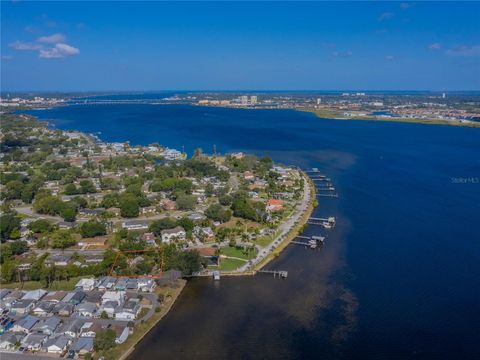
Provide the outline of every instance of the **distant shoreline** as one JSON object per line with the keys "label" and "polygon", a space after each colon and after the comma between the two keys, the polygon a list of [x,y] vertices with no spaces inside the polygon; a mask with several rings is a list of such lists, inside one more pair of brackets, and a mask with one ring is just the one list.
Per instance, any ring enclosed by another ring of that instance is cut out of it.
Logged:
{"label": "distant shoreline", "polygon": [[356,121],[388,122],[412,123],[416,124],[435,125],[441,125],[476,128],[480,128],[480,122],[442,119],[414,118],[393,117],[365,116],[360,116],[340,117],[336,114],[331,113],[327,108],[325,111],[314,109],[305,108],[303,109],[293,109],[302,112],[310,112],[320,119],[331,120],[338,120],[343,121],[347,120]]}

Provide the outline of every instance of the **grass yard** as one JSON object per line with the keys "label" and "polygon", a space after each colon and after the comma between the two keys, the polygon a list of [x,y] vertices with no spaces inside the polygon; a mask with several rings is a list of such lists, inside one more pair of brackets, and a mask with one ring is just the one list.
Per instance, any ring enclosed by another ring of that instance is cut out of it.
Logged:
{"label": "grass yard", "polygon": [[236,259],[228,259],[222,258],[220,261],[220,263],[219,270],[228,271],[236,270],[236,269],[245,264],[245,261],[240,260]]}
{"label": "grass yard", "polygon": [[246,255],[242,247],[239,249],[235,247],[222,247],[224,248],[220,248],[221,252],[221,254],[231,257],[235,257],[240,258],[247,260],[249,260],[255,257],[257,253],[256,249],[254,249],[248,252]]}
{"label": "grass yard", "polygon": [[6,284],[2,284],[2,288],[14,289],[17,288],[28,290],[44,289],[54,291],[61,291],[59,290],[69,291],[74,290],[76,284],[81,278],[85,278],[85,276],[81,276],[77,277],[74,277],[68,280],[56,281],[52,282],[49,287],[45,288],[41,281],[28,281],[21,283],[22,282],[17,282]]}

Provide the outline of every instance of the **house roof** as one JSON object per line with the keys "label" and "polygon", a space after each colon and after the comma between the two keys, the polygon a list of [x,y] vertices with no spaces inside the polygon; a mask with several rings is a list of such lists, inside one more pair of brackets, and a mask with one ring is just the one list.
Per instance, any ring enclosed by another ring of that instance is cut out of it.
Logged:
{"label": "house roof", "polygon": [[75,351],[78,352],[82,350],[89,352],[93,351],[93,338],[89,337],[80,337],[73,343],[70,349]]}
{"label": "house roof", "polygon": [[34,300],[30,299],[22,299],[15,301],[16,302],[12,305],[12,309],[25,309],[32,305],[34,302]]}
{"label": "house roof", "polygon": [[176,234],[180,232],[185,232],[185,230],[180,226],[176,226],[175,228],[163,230],[161,232],[162,235],[165,235]]}
{"label": "house roof", "polygon": [[38,300],[40,299],[48,292],[42,289],[38,289],[36,290],[29,291],[21,298],[24,299]]}
{"label": "house roof", "polygon": [[69,338],[64,335],[60,335],[58,336],[53,338],[49,338],[45,343],[44,347],[47,348],[51,347],[52,346],[59,347],[57,348],[63,349],[67,346],[69,342]]}

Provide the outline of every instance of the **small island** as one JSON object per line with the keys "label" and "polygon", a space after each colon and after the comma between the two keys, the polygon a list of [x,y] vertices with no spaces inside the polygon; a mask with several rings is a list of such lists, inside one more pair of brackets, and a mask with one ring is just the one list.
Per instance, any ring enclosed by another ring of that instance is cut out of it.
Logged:
{"label": "small island", "polygon": [[3,314],[0,341],[3,350],[42,352],[71,357],[118,359],[126,357],[137,343],[169,310],[190,276],[252,275],[280,253],[304,228],[316,203],[314,182],[300,169],[275,163],[267,156],[261,158],[240,152],[225,155],[204,153],[198,148],[190,159],[184,152],[154,144],[133,146],[126,142],[106,143],[93,134],[58,130],[31,116],[8,113],[2,115],[1,136],[1,279],[0,310]]}

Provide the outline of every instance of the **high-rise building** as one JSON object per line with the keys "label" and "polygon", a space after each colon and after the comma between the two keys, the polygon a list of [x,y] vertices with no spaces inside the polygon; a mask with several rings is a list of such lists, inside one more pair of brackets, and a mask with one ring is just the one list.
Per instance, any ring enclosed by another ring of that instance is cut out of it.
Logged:
{"label": "high-rise building", "polygon": [[246,95],[242,95],[241,97],[240,95],[240,100],[241,104],[245,104],[244,105],[248,104],[248,96]]}
{"label": "high-rise building", "polygon": [[442,98],[445,99],[446,98],[446,94],[445,91],[442,95]]}
{"label": "high-rise building", "polygon": [[250,103],[252,104],[256,104],[258,99],[257,100],[257,96],[251,96],[250,99]]}
{"label": "high-rise building", "polygon": [[321,98],[317,98],[316,101],[317,105],[320,105],[321,103]]}

